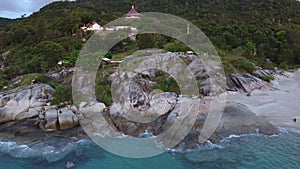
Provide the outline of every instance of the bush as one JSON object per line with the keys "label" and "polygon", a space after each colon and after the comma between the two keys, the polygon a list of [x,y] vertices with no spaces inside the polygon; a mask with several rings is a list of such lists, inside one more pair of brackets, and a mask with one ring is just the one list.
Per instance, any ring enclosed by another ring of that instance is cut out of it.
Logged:
{"label": "bush", "polygon": [[54,105],[56,105],[62,102],[68,101],[66,102],[72,103],[72,87],[70,86],[60,84],[55,87],[55,92],[53,94],[53,99],[51,100],[51,104]]}
{"label": "bush", "polygon": [[175,79],[171,77],[170,77],[164,81],[161,82],[156,85],[155,88],[156,89],[162,90],[164,92],[173,92],[177,94],[180,94],[180,88],[179,88]]}
{"label": "bush", "polygon": [[105,76],[96,78],[96,92],[95,90],[97,100],[99,100],[99,101],[104,103],[104,104],[108,105],[112,104],[113,101],[111,93],[111,87],[108,80],[108,75]]}
{"label": "bush", "polygon": [[240,57],[231,61],[233,63],[231,64],[235,66],[237,70],[241,71],[245,71],[249,73],[253,73],[254,70],[255,72],[256,67],[255,69],[255,65],[251,62],[250,62],[246,59],[242,57]]}
{"label": "bush", "polygon": [[0,87],[1,89],[5,86],[9,84],[9,81],[5,79],[3,79],[1,77],[0,82]]}
{"label": "bush", "polygon": [[176,42],[169,43],[165,45],[164,46],[164,50],[166,50],[172,52],[185,52],[189,50],[190,50],[186,45],[178,41],[174,41]]}
{"label": "bush", "polygon": [[36,79],[38,83],[47,83],[51,80],[50,79],[47,75],[43,74],[39,74],[41,75],[38,75]]}
{"label": "bush", "polygon": [[112,58],[112,60],[122,60],[126,57],[123,55],[114,55]]}
{"label": "bush", "polygon": [[267,82],[269,82],[275,79],[273,76],[264,76],[262,77],[261,78],[261,79]]}

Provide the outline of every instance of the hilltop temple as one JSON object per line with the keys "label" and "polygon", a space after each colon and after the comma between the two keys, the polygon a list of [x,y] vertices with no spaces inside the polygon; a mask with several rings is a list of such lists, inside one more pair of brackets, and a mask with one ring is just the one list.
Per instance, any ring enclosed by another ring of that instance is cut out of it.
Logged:
{"label": "hilltop temple", "polygon": [[132,8],[128,13],[124,15],[125,19],[137,19],[141,17],[142,15],[136,11],[134,6],[132,6]]}

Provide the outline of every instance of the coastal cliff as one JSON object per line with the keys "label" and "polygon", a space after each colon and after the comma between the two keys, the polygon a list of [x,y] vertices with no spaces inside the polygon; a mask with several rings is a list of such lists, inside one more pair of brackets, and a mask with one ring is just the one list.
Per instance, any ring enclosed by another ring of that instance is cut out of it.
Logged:
{"label": "coastal cliff", "polygon": [[[98,123],[89,122],[88,116],[82,114],[82,110],[94,113],[88,115],[93,121],[93,114],[103,113],[107,123],[115,130],[126,135],[137,137],[141,135],[146,131],[155,136],[162,133],[172,126],[180,114],[181,109],[183,108],[183,112],[188,109],[188,104],[195,102],[199,103],[192,111],[197,118],[187,136],[176,146],[185,149],[194,148],[199,142],[199,138],[202,128],[209,113],[210,107],[211,97],[205,95],[210,88],[208,83],[204,80],[207,75],[201,73],[203,68],[200,63],[196,66],[192,58],[195,56],[185,56],[180,53],[175,54],[189,59],[188,66],[196,75],[199,82],[203,84],[199,90],[202,96],[198,98],[192,98],[179,95],[174,92],[149,93],[153,88],[153,84],[157,83],[156,78],[161,75],[154,71],[150,70],[139,76],[133,82],[129,84],[128,97],[131,98],[128,104],[129,109],[125,109],[120,102],[115,102],[110,105],[106,105],[100,102],[90,103],[82,103],[78,106],[65,104],[51,105],[52,96],[55,91],[51,86],[44,84],[35,84],[21,87],[0,93],[1,99],[0,117],[1,128],[0,132],[1,140],[14,140],[27,143],[34,143],[35,141],[49,139],[53,137],[78,138],[88,138],[79,124],[88,123],[95,133],[105,131],[107,128],[101,128]],[[248,105],[245,101],[252,98],[261,96],[263,92],[270,93],[283,91],[284,87],[274,86],[279,82],[291,78],[292,74],[287,72],[275,70],[260,70],[257,72],[264,75],[274,77],[274,81],[268,82],[262,80],[250,74],[233,74],[228,77],[227,91],[224,94],[230,99],[225,103],[224,111],[216,129],[208,141],[215,143],[231,135],[236,135],[254,133],[259,133],[269,135],[278,134],[277,128],[282,126],[278,123],[273,123],[271,117],[267,118]],[[137,112],[146,110],[146,114],[140,114],[139,118],[144,121],[140,123],[127,118],[134,108]],[[118,71],[110,75],[109,80],[112,81],[119,76]],[[60,80],[60,74],[50,75]]]}

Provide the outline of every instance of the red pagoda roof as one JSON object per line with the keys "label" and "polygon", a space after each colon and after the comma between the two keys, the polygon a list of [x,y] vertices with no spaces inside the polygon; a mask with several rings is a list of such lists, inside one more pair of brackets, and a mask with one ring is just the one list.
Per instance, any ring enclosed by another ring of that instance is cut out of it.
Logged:
{"label": "red pagoda roof", "polygon": [[141,16],[141,14],[137,12],[134,8],[134,6],[132,6],[132,9],[126,14],[124,15],[127,16]]}

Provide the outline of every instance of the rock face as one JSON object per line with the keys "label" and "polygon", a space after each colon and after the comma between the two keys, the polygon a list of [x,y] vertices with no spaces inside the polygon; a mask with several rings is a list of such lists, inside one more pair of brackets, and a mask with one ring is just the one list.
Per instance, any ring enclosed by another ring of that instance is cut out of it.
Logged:
{"label": "rock face", "polygon": [[69,109],[65,107],[66,108],[59,109],[58,112],[58,121],[60,130],[64,130],[73,128],[79,125],[79,121],[77,117],[72,111],[72,110]]}
{"label": "rock face", "polygon": [[270,84],[256,77],[249,74],[233,74],[228,78],[227,82],[229,90],[236,91],[249,92],[256,89],[257,90],[274,90],[275,88]]}
{"label": "rock face", "polygon": [[4,123],[10,121],[16,120],[20,120],[37,116],[37,114],[34,108],[42,106],[45,106],[51,99],[52,98],[51,93],[54,92],[54,89],[48,85],[40,84],[42,85],[38,85],[22,87],[4,92],[0,93],[0,104],[1,102],[0,111],[0,123]]}
{"label": "rock face", "polygon": [[72,78],[68,76],[72,76],[73,72],[74,72],[74,68],[64,68],[59,71],[55,72],[53,72],[49,73],[48,75],[50,78],[59,82],[61,82],[65,84],[71,84],[72,80]]}
{"label": "rock face", "polygon": [[268,135],[270,135],[278,133],[278,132],[277,128],[272,125],[268,120],[263,119],[263,118],[258,116],[253,112],[246,106],[238,103],[232,102],[228,102],[225,107],[223,114],[223,116],[214,134],[210,139],[213,142],[217,142],[222,139],[231,135],[237,135],[253,133],[258,133]]}
{"label": "rock face", "polygon": [[[192,129],[187,131],[185,138],[176,146],[185,149],[192,148],[197,144],[209,112],[213,97],[224,93],[223,80],[219,71],[221,67],[216,63],[205,63],[194,55],[187,55],[183,53],[158,53],[153,56],[147,57],[147,62],[141,61],[141,66],[136,68],[134,72],[117,71],[110,75],[109,80],[112,85],[114,102],[108,109],[103,103],[97,102],[95,98],[90,98],[89,103],[82,102],[76,106],[57,107],[50,104],[54,89],[48,85],[42,84],[23,87],[0,93],[0,138],[8,138],[29,141],[46,138],[48,133],[59,136],[78,136],[80,132],[79,121],[83,128],[88,131],[91,137],[104,136],[122,137],[124,134],[138,137],[146,131],[152,135],[157,136],[167,131],[175,124],[175,131],[169,135],[170,139],[177,137],[176,134],[187,128]],[[227,102],[221,119],[215,131],[208,140],[212,142],[217,142],[233,134],[245,134],[258,132],[264,134],[274,134],[278,131],[271,123],[255,114],[244,105],[234,102]],[[273,86],[250,74],[232,74],[228,79],[228,89],[236,91],[246,92],[258,95],[260,90],[275,90]],[[156,68],[148,65],[157,64],[170,74],[175,76],[180,80],[187,83],[182,89],[190,94],[184,95],[179,95],[175,93],[157,90],[153,91],[158,82],[153,81],[159,76]],[[96,91],[88,86],[95,86],[90,74],[84,71],[74,75],[79,77],[75,84],[79,90],[78,97],[94,97],[86,94],[92,94]],[[73,73],[75,69],[65,69],[59,72],[48,74],[53,79],[66,83],[61,80]],[[255,73],[259,76],[272,76],[278,79],[285,76],[285,73],[264,70],[260,70]],[[198,83],[195,93],[189,93],[195,86],[189,82],[187,77],[193,77]],[[195,116],[192,120],[184,117],[188,112]],[[129,62],[128,68],[136,67],[133,62]],[[179,59],[184,60],[184,64],[177,62]],[[34,133],[34,137],[30,140],[30,133]],[[202,100],[198,97],[200,92]],[[194,120],[196,123],[188,123]]]}
{"label": "rock face", "polygon": [[267,70],[264,69],[260,70],[256,70],[254,73],[256,76],[261,77],[269,76],[274,77],[274,80],[282,80],[286,79],[291,76],[292,76],[292,74],[288,72],[281,70],[276,69],[272,70]]}
{"label": "rock face", "polygon": [[[265,134],[268,135],[277,134],[278,132],[277,128],[273,126],[270,122],[258,116],[253,112],[243,105],[238,103],[233,102],[229,102],[225,104],[224,111],[216,129],[213,133],[208,140],[214,143],[218,143],[223,139],[232,135],[237,135],[255,133]],[[193,127],[188,134],[184,139],[178,146],[179,147],[185,149],[189,149],[195,147],[197,143],[201,145],[201,142],[197,142],[200,140],[200,135],[202,131],[205,122],[207,118],[207,111],[210,107],[205,107],[210,104],[206,104],[201,100],[201,107],[205,109],[199,110],[196,121]],[[175,120],[179,110],[175,108],[167,119],[165,124],[162,126],[167,129]]]}
{"label": "rock face", "polygon": [[[49,131],[60,131],[73,128],[79,126],[79,121],[77,117],[76,112],[73,112],[71,107],[69,106],[59,109],[54,106],[54,108],[47,110],[45,113],[41,112],[42,116],[40,117],[41,121],[42,122],[38,125],[44,130]],[[43,117],[44,115],[44,119]]]}
{"label": "rock face", "polygon": [[45,129],[48,131],[55,131],[59,130],[58,121],[58,113],[56,109],[51,109],[45,112],[45,121],[46,119]]}
{"label": "rock face", "polygon": [[52,94],[54,91],[54,89],[48,85],[42,84],[27,86],[18,88],[4,92],[0,93],[0,104],[1,102],[0,111],[0,124],[12,121],[18,121],[26,119],[34,118],[38,117],[40,121],[39,124],[40,128],[46,131],[55,131],[64,130],[76,127],[80,124],[79,123],[75,111],[73,112],[70,106],[65,108],[59,109],[55,106],[48,106],[52,98]]}

